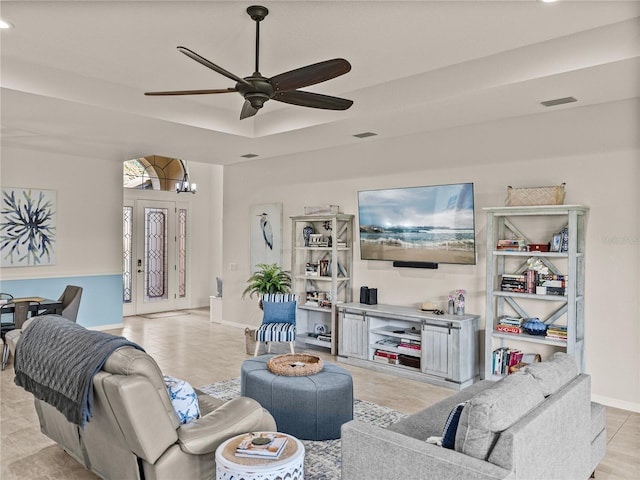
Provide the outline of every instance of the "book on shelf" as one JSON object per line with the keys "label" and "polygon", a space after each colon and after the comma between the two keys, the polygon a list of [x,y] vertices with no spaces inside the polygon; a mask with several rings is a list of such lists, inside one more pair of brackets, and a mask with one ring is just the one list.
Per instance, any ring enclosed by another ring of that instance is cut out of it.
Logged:
{"label": "book on shelf", "polygon": [[399,364],[399,359],[397,353],[388,352],[380,350],[376,350],[373,357],[373,360],[380,363],[391,364],[395,365]]}
{"label": "book on shelf", "polygon": [[399,351],[407,353],[415,354],[419,354],[421,351],[421,344],[400,343],[397,348],[398,350]]}
{"label": "book on shelf", "polygon": [[305,270],[305,276],[319,276],[319,265],[316,263],[306,263]]}
{"label": "book on shelf", "polygon": [[494,375],[503,375],[511,373],[510,368],[519,363],[522,359],[524,354],[519,350],[506,347],[502,347],[493,351],[492,358],[492,370]]}
{"label": "book on shelf", "polygon": [[496,246],[496,250],[513,251],[522,251],[526,249],[526,243],[524,239],[499,239]]}
{"label": "book on shelf", "polygon": [[277,433],[249,433],[241,440],[236,449],[235,456],[246,458],[263,458],[278,459],[287,444],[288,436]]}
{"label": "book on shelf", "polygon": [[518,327],[522,326],[522,324],[524,320],[523,318],[518,316],[503,315],[498,318],[498,323],[507,325],[518,326]]}
{"label": "book on shelf", "polygon": [[496,331],[507,333],[518,334],[522,333],[522,330],[520,326],[517,326],[508,324],[498,323],[496,326]]}
{"label": "book on shelf", "polygon": [[399,365],[400,361],[397,359],[390,359],[385,357],[381,357],[376,355],[375,354],[373,360],[378,363],[388,364],[395,365]]}
{"label": "book on shelf", "polygon": [[550,339],[561,340],[565,340],[566,342],[568,336],[567,331],[567,326],[556,326],[552,325],[548,327],[546,334],[546,338]]}
{"label": "book on shelf", "polygon": [[376,350],[374,354],[374,355],[386,357],[386,358],[397,359],[398,357],[398,353],[386,351],[384,350]]}

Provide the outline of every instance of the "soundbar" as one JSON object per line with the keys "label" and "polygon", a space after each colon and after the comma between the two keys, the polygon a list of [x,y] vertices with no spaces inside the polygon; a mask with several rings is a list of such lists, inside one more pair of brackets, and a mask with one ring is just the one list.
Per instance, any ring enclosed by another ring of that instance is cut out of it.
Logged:
{"label": "soundbar", "polygon": [[401,261],[393,261],[393,266],[396,267],[422,268],[427,269],[438,269],[438,263],[428,262],[423,262]]}

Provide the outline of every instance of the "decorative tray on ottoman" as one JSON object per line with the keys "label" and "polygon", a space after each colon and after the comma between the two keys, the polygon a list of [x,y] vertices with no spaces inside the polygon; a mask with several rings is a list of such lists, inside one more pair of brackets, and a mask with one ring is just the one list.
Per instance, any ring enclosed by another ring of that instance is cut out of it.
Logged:
{"label": "decorative tray on ottoman", "polygon": [[323,368],[323,360],[319,357],[315,355],[303,354],[286,354],[272,357],[267,361],[267,367],[273,374],[288,376],[302,376],[311,375],[320,372]]}

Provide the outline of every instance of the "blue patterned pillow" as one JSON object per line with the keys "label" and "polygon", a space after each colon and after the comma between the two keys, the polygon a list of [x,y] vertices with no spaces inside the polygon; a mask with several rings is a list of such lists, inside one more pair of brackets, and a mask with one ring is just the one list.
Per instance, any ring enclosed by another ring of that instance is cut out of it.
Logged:
{"label": "blue patterned pillow", "polygon": [[188,382],[169,376],[164,376],[164,381],[169,395],[173,405],[174,410],[181,424],[185,424],[200,417],[200,412],[197,395],[192,387]]}
{"label": "blue patterned pillow", "polygon": [[263,324],[274,323],[286,323],[295,324],[295,318],[297,302],[294,301],[290,302],[273,302],[263,301]]}
{"label": "blue patterned pillow", "polygon": [[443,432],[442,447],[450,449],[454,449],[455,445],[455,439],[460,417],[465,406],[467,402],[463,402],[458,404],[453,408],[448,417],[444,428]]}

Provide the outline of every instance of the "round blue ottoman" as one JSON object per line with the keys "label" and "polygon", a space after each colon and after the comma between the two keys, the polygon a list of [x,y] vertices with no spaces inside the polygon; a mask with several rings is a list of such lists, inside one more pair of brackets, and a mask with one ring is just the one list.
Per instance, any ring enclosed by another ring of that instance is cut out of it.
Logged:
{"label": "round blue ottoman", "polygon": [[273,355],[263,355],[244,361],[241,368],[241,395],[252,398],[260,403],[275,419],[278,430],[304,440],[326,440],[340,438],[340,428],[342,424],[353,419],[353,385],[351,375],[344,369],[332,363],[324,362],[324,369],[317,373],[307,376],[286,376],[274,374],[267,369],[267,362]]}

